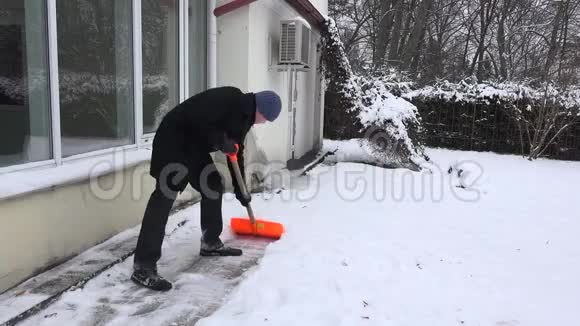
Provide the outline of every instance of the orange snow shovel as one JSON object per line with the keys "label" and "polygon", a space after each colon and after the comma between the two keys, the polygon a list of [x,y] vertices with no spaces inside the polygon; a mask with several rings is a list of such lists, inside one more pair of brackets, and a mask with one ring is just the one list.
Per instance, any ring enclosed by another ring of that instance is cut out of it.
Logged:
{"label": "orange snow shovel", "polygon": [[[281,237],[284,231],[283,225],[279,223],[257,219],[255,217],[249,202],[246,208],[250,219],[246,217],[232,217],[230,225],[232,229],[236,234],[243,235],[249,235],[277,239]],[[249,198],[249,194],[245,183],[242,177],[238,162],[237,152],[239,147],[236,143],[236,152],[227,155],[233,167],[234,173],[242,194],[245,198]]]}

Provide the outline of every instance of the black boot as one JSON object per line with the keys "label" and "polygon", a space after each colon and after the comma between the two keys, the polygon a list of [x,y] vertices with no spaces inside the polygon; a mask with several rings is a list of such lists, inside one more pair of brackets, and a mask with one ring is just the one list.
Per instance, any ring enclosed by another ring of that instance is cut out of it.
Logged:
{"label": "black boot", "polygon": [[172,284],[159,275],[158,275],[156,267],[146,266],[140,265],[136,262],[134,265],[134,271],[131,277],[131,280],[136,283],[152,290],[159,291],[167,291],[172,289]]}
{"label": "black boot", "polygon": [[228,247],[223,244],[221,240],[217,239],[219,240],[213,242],[209,242],[205,241],[202,236],[200,252],[200,256],[241,256],[243,252],[241,249]]}

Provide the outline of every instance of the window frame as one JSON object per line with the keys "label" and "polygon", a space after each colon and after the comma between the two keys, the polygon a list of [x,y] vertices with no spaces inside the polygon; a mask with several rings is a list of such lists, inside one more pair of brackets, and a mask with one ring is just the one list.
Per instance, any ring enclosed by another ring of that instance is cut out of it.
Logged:
{"label": "window frame", "polygon": [[[48,68],[49,97],[50,131],[50,139],[52,158],[48,160],[38,161],[0,167],[0,175],[13,172],[21,171],[53,168],[70,162],[107,155],[122,150],[131,151],[151,147],[155,133],[143,133],[143,103],[142,30],[142,0],[131,0],[132,20],[133,80],[133,100],[134,140],[133,144],[119,146],[63,157],[62,149],[58,59],[57,16],[56,0],[44,0],[47,12]],[[189,97],[189,0],[178,0],[178,23],[179,85],[179,102],[182,102]]]}

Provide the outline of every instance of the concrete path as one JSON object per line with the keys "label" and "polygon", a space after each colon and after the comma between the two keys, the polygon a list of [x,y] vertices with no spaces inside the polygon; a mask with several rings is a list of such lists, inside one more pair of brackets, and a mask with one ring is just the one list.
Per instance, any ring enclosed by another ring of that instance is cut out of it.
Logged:
{"label": "concrete path", "polygon": [[[132,256],[139,228],[128,230],[66,262],[29,280],[15,288],[0,295],[0,325],[193,325],[201,318],[206,317],[218,308],[229,293],[243,278],[245,273],[259,262],[271,240],[237,237],[226,240],[227,245],[240,247],[245,251],[242,257],[199,257],[200,226],[198,204],[172,214],[168,227],[163,249],[163,257],[159,263],[159,272],[174,283],[174,289],[166,293],[157,293],[138,286],[131,282]],[[227,231],[223,234],[227,238],[232,236]]]}

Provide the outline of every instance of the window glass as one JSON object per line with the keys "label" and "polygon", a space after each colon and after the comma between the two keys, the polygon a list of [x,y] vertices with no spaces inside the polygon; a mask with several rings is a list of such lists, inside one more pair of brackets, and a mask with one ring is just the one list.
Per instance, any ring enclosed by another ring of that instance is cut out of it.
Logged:
{"label": "window glass", "polygon": [[45,1],[31,0],[1,0],[0,5],[0,167],[31,162],[51,159],[50,126],[50,106],[48,69],[47,42],[47,14]]}
{"label": "window glass", "polygon": [[207,16],[207,1],[189,0],[189,29],[188,33],[189,37],[189,92],[191,96],[203,91],[207,88]]}
{"label": "window glass", "polygon": [[145,134],[155,132],[165,114],[179,103],[179,54],[178,50],[179,42],[179,2],[175,0],[142,0],[142,46],[143,76],[143,129]]}
{"label": "window glass", "polygon": [[57,2],[58,59],[59,65],[60,99],[62,143],[63,157],[91,151],[120,146],[134,143],[133,92],[132,17],[131,0],[67,0]]}

